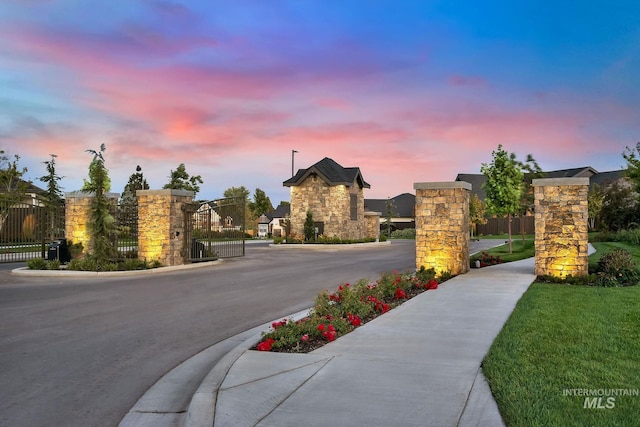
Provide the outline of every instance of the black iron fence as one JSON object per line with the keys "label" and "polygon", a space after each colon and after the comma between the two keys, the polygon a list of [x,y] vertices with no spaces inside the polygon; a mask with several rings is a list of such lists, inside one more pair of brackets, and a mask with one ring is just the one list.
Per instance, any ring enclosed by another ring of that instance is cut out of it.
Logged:
{"label": "black iron fence", "polygon": [[[486,235],[495,235],[508,233],[508,219],[506,218],[489,218],[486,224],[481,224],[477,225],[477,229],[475,235],[479,236]],[[523,232],[526,234],[535,234],[535,221],[534,216],[525,216],[521,217],[512,217],[511,230],[513,235],[521,234]]]}
{"label": "black iron fence", "polygon": [[121,203],[114,207],[115,211],[111,213],[114,217],[116,226],[113,238],[113,244],[116,251],[116,259],[118,260],[138,258],[138,209],[136,201],[132,203]]}
{"label": "black iron fence", "polygon": [[245,255],[245,200],[241,198],[225,198],[199,203],[191,203],[184,206],[185,234],[185,262],[193,262],[214,260],[220,258],[236,257]]}
{"label": "black iron fence", "polygon": [[46,258],[51,244],[64,238],[65,220],[63,203],[50,203],[46,200],[30,195],[26,195],[17,199],[0,198],[0,262],[17,262],[24,261],[34,258]]}

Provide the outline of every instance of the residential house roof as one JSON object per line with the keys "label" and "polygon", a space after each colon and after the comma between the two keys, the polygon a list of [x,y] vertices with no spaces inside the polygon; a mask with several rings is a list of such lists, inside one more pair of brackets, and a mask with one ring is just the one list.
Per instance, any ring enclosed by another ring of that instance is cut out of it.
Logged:
{"label": "residential house roof", "polygon": [[[543,178],[567,178],[586,177],[590,179],[590,185],[596,184],[603,186],[608,184],[624,176],[625,172],[624,170],[600,172],[589,166],[584,167],[543,172]],[[471,193],[477,195],[483,201],[486,197],[486,193],[482,187],[486,181],[486,177],[482,174],[458,174],[455,181],[464,181],[470,183],[472,187]]]}
{"label": "residential house roof", "polygon": [[283,182],[283,186],[298,186],[310,176],[317,175],[326,182],[329,186],[342,185],[349,187],[356,183],[362,188],[370,188],[370,185],[364,180],[358,167],[343,167],[333,160],[326,157],[310,167],[306,169],[299,169],[295,176]]}
{"label": "residential house roof", "polygon": [[387,213],[387,202],[390,201],[392,208],[392,215],[397,217],[410,218],[414,218],[415,199],[415,195],[410,193],[404,193],[389,199],[365,199],[365,210],[375,212],[380,212],[384,218]]}
{"label": "residential house roof", "polygon": [[274,210],[275,211],[270,213],[266,213],[266,215],[271,221],[275,218],[284,218],[290,215],[290,205],[288,204],[281,204]]}

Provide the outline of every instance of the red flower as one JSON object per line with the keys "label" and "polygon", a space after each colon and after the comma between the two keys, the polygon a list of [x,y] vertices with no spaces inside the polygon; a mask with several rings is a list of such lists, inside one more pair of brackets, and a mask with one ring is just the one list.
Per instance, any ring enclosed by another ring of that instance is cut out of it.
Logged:
{"label": "red flower", "polygon": [[325,330],[325,325],[323,324],[319,324],[317,328],[317,330],[321,332]]}
{"label": "red flower", "polygon": [[286,325],[287,321],[287,319],[283,319],[282,321],[274,322],[272,324],[272,328],[275,329],[276,329],[282,326]]}
{"label": "red flower", "polygon": [[425,286],[425,288],[429,290],[433,290],[438,288],[438,283],[435,279],[431,279]]}
{"label": "red flower", "polygon": [[356,327],[361,326],[362,323],[360,318],[359,317],[359,316],[348,313],[348,319],[352,326]]}
{"label": "red flower", "polygon": [[406,294],[405,291],[400,288],[397,288],[396,293],[395,291],[394,298],[397,299],[402,299],[406,298]]}
{"label": "red flower", "polygon": [[308,341],[309,337],[309,335],[308,334],[304,334],[301,338],[301,341],[305,342]]}
{"label": "red flower", "polygon": [[270,351],[273,343],[275,342],[275,340],[271,338],[269,338],[266,340],[261,342],[257,345],[257,349],[260,351]]}

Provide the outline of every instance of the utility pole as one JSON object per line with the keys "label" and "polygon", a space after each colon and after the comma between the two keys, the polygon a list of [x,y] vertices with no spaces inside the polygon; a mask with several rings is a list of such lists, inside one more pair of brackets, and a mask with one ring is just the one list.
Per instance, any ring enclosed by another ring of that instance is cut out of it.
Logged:
{"label": "utility pole", "polygon": [[295,153],[299,152],[295,150],[292,150],[291,171],[291,175],[293,178],[294,174],[294,159]]}

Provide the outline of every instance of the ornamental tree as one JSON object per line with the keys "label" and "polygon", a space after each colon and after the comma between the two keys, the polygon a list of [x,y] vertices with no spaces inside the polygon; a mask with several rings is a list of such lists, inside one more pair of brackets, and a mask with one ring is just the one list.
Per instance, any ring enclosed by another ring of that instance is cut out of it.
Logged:
{"label": "ornamental tree", "polygon": [[314,239],[315,233],[315,226],[312,213],[309,209],[306,214],[306,217],[303,228],[305,240],[310,241]]}
{"label": "ornamental tree", "polygon": [[82,191],[94,194],[91,205],[89,230],[93,244],[93,254],[99,264],[108,263],[115,254],[115,249],[110,237],[114,233],[115,227],[115,220],[110,211],[110,204],[107,194],[110,189],[111,183],[103,155],[106,149],[105,144],[101,144],[99,151],[91,150],[85,150],[94,156],[89,167],[89,180],[84,180],[84,185]]}
{"label": "ornamental tree", "polygon": [[507,216],[508,221],[509,253],[512,253],[512,234],[511,225],[512,215],[519,212],[523,188],[522,184],[524,175],[514,153],[509,153],[503,149],[501,143],[496,150],[492,152],[492,162],[489,164],[483,163],[481,167],[481,171],[487,179],[483,186],[486,193],[486,205],[489,213],[499,216]]}

